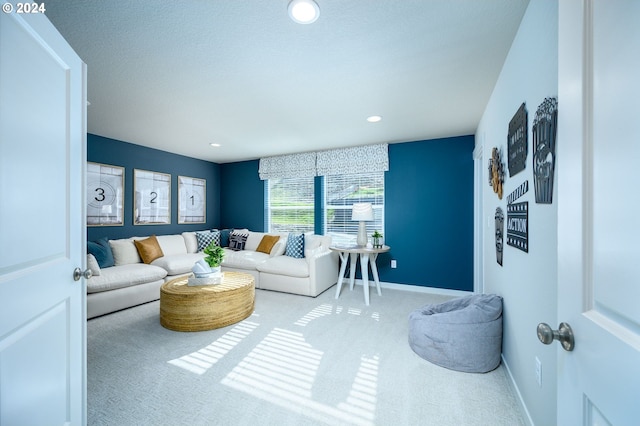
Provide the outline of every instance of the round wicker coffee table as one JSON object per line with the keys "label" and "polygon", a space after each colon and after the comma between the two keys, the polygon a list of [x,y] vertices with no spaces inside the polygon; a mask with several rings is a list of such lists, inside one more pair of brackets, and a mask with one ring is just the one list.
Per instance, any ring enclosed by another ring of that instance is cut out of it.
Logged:
{"label": "round wicker coffee table", "polygon": [[254,309],[255,291],[254,277],[250,274],[235,272],[224,272],[221,284],[201,286],[188,286],[188,276],[177,278],[162,285],[160,291],[160,324],[166,328],[177,331],[201,331],[224,327],[238,322],[250,316]]}

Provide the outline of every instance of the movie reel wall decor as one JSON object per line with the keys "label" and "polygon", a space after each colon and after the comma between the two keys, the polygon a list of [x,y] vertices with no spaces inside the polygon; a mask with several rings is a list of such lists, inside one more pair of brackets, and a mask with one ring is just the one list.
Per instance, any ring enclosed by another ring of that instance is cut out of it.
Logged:
{"label": "movie reel wall decor", "polygon": [[488,167],[489,171],[489,185],[492,186],[493,190],[498,196],[499,199],[502,199],[503,194],[504,174],[504,164],[502,160],[502,156],[500,150],[495,147],[492,150],[492,155],[489,161]]}

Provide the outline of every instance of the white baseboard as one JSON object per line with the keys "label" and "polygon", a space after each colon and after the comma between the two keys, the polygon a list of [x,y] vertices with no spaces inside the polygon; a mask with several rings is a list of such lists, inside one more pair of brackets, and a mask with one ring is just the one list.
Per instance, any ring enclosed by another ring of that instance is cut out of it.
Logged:
{"label": "white baseboard", "polygon": [[[387,288],[395,290],[416,292],[423,293],[439,294],[456,297],[461,297],[473,294],[473,292],[457,290],[439,288],[414,285],[403,284],[384,282],[380,282],[381,288]],[[362,279],[355,279],[355,285],[363,286]],[[375,287],[375,283],[370,279],[369,285]],[[348,278],[343,283],[343,287],[346,283],[348,287]]]}

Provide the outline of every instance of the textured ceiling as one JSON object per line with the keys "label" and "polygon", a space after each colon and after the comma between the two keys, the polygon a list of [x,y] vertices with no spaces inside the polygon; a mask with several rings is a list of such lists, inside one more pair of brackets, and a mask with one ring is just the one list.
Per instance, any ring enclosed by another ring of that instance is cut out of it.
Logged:
{"label": "textured ceiling", "polygon": [[[146,0],[46,0],[47,15],[88,66],[88,132],[94,134],[219,163],[245,160],[287,153],[314,151],[344,146],[412,141],[474,134],[529,0],[316,0],[321,10],[320,18],[311,25],[295,24],[287,15],[288,0],[192,0],[170,1]],[[368,123],[365,118],[374,114],[383,116],[382,122]],[[209,143],[220,143],[220,148],[212,148]]]}

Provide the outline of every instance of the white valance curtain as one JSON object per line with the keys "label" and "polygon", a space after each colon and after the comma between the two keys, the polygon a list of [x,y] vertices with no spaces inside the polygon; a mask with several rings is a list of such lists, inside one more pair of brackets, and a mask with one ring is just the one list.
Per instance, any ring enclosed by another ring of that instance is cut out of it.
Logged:
{"label": "white valance curtain", "polygon": [[261,180],[288,178],[311,177],[316,176],[316,152],[303,153],[261,158],[259,164],[259,176]]}
{"label": "white valance curtain", "polygon": [[351,147],[317,152],[294,154],[270,157],[260,159],[259,168],[259,175],[261,180],[318,176],[351,174],[389,171],[388,144],[376,144],[363,146]]}
{"label": "white valance curtain", "polygon": [[316,162],[316,171],[318,176],[381,172],[389,170],[388,149],[388,144],[377,144],[344,148],[318,152]]}

